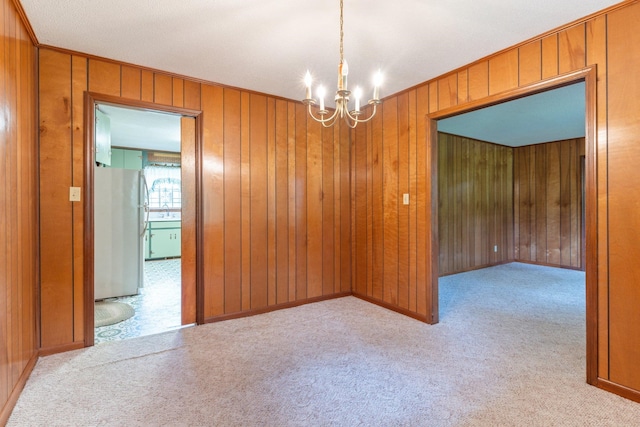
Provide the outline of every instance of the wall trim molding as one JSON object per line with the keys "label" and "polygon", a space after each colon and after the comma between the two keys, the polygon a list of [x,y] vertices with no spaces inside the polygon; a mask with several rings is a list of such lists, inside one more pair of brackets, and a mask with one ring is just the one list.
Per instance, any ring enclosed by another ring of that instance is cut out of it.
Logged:
{"label": "wall trim molding", "polygon": [[393,311],[406,316],[425,323],[429,324],[433,324],[436,322],[430,322],[428,316],[424,316],[416,313],[385,302],[359,293],[354,292],[353,296],[372,304],[379,306],[388,310]]}
{"label": "wall trim molding", "polygon": [[587,383],[596,385],[598,376],[599,351],[598,342],[598,293],[597,212],[597,177],[596,92],[597,80],[596,65],[591,65],[580,69],[492,95],[473,101],[464,103],[425,115],[426,141],[431,167],[429,185],[431,192],[427,196],[427,205],[431,205],[431,231],[427,239],[432,245],[426,249],[431,252],[428,256],[432,261],[431,270],[436,273],[432,274],[431,282],[427,284],[427,293],[433,295],[431,311],[436,322],[438,310],[438,256],[439,250],[438,231],[438,210],[437,165],[438,147],[437,120],[531,95],[582,81],[585,81],[585,175],[586,235],[585,239],[586,307],[586,363]]}
{"label": "wall trim molding", "polygon": [[[195,322],[201,325],[204,315],[204,297],[203,264],[202,256],[203,250],[203,243],[200,234],[203,229],[202,202],[202,154],[200,149],[203,129],[202,124],[202,111],[141,101],[115,96],[106,95],[86,91],[84,102],[84,128],[85,132],[84,143],[85,168],[83,181],[84,191],[83,205],[85,218],[84,227],[84,303],[84,346],[94,346],[94,293],[95,289],[94,272],[94,191],[93,193],[95,154],[92,146],[93,142],[95,112],[94,105],[98,102],[111,104],[127,108],[134,108],[180,114],[185,117],[191,117],[195,119],[195,162],[193,171],[195,184],[195,245],[195,299],[194,304],[195,318],[185,322],[189,324]],[[184,314],[185,303],[184,298],[185,283],[182,283],[183,322],[185,321]]]}
{"label": "wall trim molding", "polygon": [[21,0],[12,0],[14,6],[18,15],[22,22],[31,40],[33,45],[37,47],[39,44],[37,37],[20,1]]}
{"label": "wall trim molding", "polygon": [[354,295],[351,292],[342,292],[334,294],[309,298],[305,300],[282,303],[257,309],[228,314],[205,318],[203,323],[215,323],[223,321],[247,317],[271,312],[283,309],[292,308],[308,304],[346,297]]}
{"label": "wall trim molding", "polygon": [[640,392],[636,390],[632,389],[602,378],[598,378],[596,383],[594,384],[599,388],[609,392],[613,393],[630,400],[640,403]]}
{"label": "wall trim molding", "polygon": [[34,368],[39,357],[38,353],[36,351],[30,358],[22,372],[15,386],[11,392],[4,406],[0,412],[0,425],[5,426],[21,393]]}

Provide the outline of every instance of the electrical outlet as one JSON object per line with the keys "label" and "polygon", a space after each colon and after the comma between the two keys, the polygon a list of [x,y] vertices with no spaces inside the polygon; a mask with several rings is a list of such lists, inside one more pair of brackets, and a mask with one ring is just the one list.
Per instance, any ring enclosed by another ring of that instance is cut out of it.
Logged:
{"label": "electrical outlet", "polygon": [[494,252],[497,252],[498,250],[498,246],[496,245],[494,245]]}
{"label": "electrical outlet", "polygon": [[404,193],[403,196],[403,204],[405,205],[409,205],[409,195],[408,193]]}
{"label": "electrical outlet", "polygon": [[69,196],[69,200],[72,202],[77,202],[81,201],[81,188],[79,187],[70,187]]}

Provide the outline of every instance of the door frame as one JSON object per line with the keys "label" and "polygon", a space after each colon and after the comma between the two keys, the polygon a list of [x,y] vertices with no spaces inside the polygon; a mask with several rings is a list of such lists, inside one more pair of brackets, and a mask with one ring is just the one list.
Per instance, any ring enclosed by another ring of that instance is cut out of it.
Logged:
{"label": "door frame", "polygon": [[439,243],[438,238],[438,149],[437,120],[453,116],[580,82],[585,82],[585,214],[583,219],[585,227],[586,323],[586,379],[589,384],[596,385],[598,381],[598,286],[597,279],[598,267],[597,244],[597,146],[596,131],[597,123],[596,96],[597,80],[596,65],[588,67],[531,84],[429,114],[425,116],[427,158],[427,164],[431,171],[427,174],[429,193],[427,203],[431,227],[427,231],[426,241],[427,251],[427,262],[431,267],[431,279],[427,284],[427,293],[430,297],[431,303],[429,317],[437,324],[439,315],[438,300]]}
{"label": "door frame", "polygon": [[[106,104],[126,108],[159,112],[174,114],[195,119],[195,145],[194,149],[195,163],[193,172],[195,198],[193,207],[195,211],[195,277],[195,287],[191,293],[195,292],[195,319],[186,319],[183,312],[182,324],[194,323],[199,324],[204,324],[204,315],[202,245],[201,232],[203,228],[202,221],[202,161],[201,144],[203,131],[202,124],[202,111],[162,105],[119,97],[90,92],[85,92],[84,101],[84,123],[85,127],[84,156],[84,190],[85,195],[83,204],[85,221],[83,230],[84,304],[84,347],[93,346],[95,342],[94,271],[94,176],[95,154],[94,143],[95,103]],[[185,283],[182,279],[182,304],[184,308]]]}

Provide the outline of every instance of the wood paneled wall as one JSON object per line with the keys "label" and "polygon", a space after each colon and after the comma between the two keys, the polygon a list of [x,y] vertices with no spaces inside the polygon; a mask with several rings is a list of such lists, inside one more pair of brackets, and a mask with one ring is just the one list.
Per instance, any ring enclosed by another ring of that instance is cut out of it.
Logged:
{"label": "wood paneled wall", "polygon": [[[427,320],[432,294],[431,212],[432,155],[426,144],[425,115],[477,104],[491,95],[528,85],[591,65],[597,65],[597,144],[596,149],[597,223],[597,248],[598,384],[640,401],[640,315],[637,309],[640,299],[640,265],[632,258],[639,250],[637,205],[638,151],[640,146],[637,115],[640,90],[635,74],[640,65],[639,41],[640,2],[631,0],[609,10],[548,33],[385,99],[375,120],[351,133],[352,170],[343,144],[334,143],[349,140],[345,137],[333,137],[305,119],[299,104],[247,92],[205,84],[126,65],[66,54],[65,77],[58,86],[48,88],[40,109],[56,122],[40,124],[57,136],[50,142],[60,149],[40,154],[64,157],[57,171],[42,169],[46,177],[63,183],[54,192],[80,182],[82,120],[78,93],[85,90],[205,110],[207,121],[203,153],[206,195],[205,214],[207,259],[206,304],[208,316],[287,301],[296,301],[348,287],[348,269],[353,266],[353,292],[371,300]],[[57,247],[64,252],[59,266],[50,246],[43,256],[43,310],[59,313],[61,319],[49,317],[42,343],[53,346],[76,341],[82,336],[81,291],[81,211],[61,203],[51,203],[42,236],[63,236]],[[344,212],[349,206],[349,171],[352,175],[352,219]],[[400,197],[405,190],[410,196],[410,205],[401,205]],[[41,58],[47,61],[54,53],[44,49]],[[64,122],[54,108],[72,117]],[[353,231],[351,247],[348,238],[350,225]]]}
{"label": "wood paneled wall", "polygon": [[640,66],[640,36],[637,25],[640,20],[640,2],[607,16],[608,89],[607,110],[608,143],[607,147],[608,169],[608,182],[609,284],[609,334],[610,366],[609,377],[612,382],[640,391],[640,263],[637,258],[640,253],[640,137],[640,80],[637,73]]}
{"label": "wood paneled wall", "polygon": [[514,260],[513,217],[513,148],[448,134],[440,133],[438,144],[438,226],[439,248],[439,275],[444,275],[456,273]]}
{"label": "wood paneled wall", "polygon": [[[527,41],[385,99],[378,118],[353,132],[355,193],[354,216],[355,292],[372,300],[402,311],[407,310],[418,317],[426,314],[432,293],[430,237],[431,177],[431,154],[425,144],[426,138],[425,115],[466,106],[476,106],[491,95],[529,85],[592,65],[597,65],[597,142],[595,155],[597,198],[597,239],[592,246],[597,248],[597,261],[594,270],[597,277],[598,357],[598,384],[640,401],[640,312],[636,309],[640,303],[640,264],[631,258],[640,251],[638,204],[640,193],[637,161],[640,139],[638,116],[640,93],[636,71],[640,66],[640,50],[628,47],[639,45],[637,24],[640,20],[640,2],[634,0]],[[416,301],[408,305],[381,289],[380,285],[409,291]],[[407,207],[397,203],[398,185],[407,179],[410,199],[416,203]],[[405,210],[408,217],[409,246],[395,237]],[[395,275],[396,271],[403,271],[407,259],[409,275]],[[411,155],[401,158],[407,144]],[[394,254],[399,250],[408,254],[402,258]],[[384,274],[388,282],[382,279],[382,269],[394,274]]]}
{"label": "wood paneled wall", "polygon": [[[425,248],[419,244],[421,234],[425,231],[418,228],[418,224],[424,225],[426,213],[424,180],[426,153],[424,144],[419,144],[416,136],[421,128],[422,119],[426,111],[422,108],[416,93],[406,93],[383,103],[377,114],[368,126],[359,125],[353,134],[354,180],[353,244],[354,262],[354,276],[353,293],[358,296],[377,301],[419,318],[426,319],[427,311],[424,282],[426,276],[425,265],[416,261],[425,254]],[[401,203],[404,193],[411,194],[408,206]]]}
{"label": "wood paneled wall", "polygon": [[0,136],[0,370],[0,425],[4,425],[35,362],[37,355],[37,320],[36,307],[38,268],[37,263],[38,246],[37,223],[37,173],[35,73],[36,51],[28,32],[11,0],[1,0],[0,5],[0,64],[0,79],[3,83],[0,92],[1,119]]}
{"label": "wood paneled wall", "polygon": [[516,260],[583,269],[582,232],[582,181],[581,162],[585,152],[585,138],[568,140],[514,148],[514,222],[515,256]]}
{"label": "wood paneled wall", "polygon": [[328,130],[309,120],[302,104],[249,92],[201,82],[127,65],[43,47],[39,53],[40,75],[40,155],[42,263],[42,327],[41,346],[48,352],[84,345],[83,234],[84,222],[82,204],[68,202],[68,186],[83,186],[84,149],[83,92],[90,92],[203,111],[203,137],[199,151],[202,158],[202,202],[203,227],[201,235],[203,245],[204,317],[208,321],[350,292],[351,259],[350,242],[350,169],[349,132],[340,128]]}

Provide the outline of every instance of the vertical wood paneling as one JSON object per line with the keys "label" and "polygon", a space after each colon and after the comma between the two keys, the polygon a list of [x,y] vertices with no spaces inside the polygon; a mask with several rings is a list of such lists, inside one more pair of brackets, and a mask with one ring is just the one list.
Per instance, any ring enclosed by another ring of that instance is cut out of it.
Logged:
{"label": "vertical wood paneling", "polygon": [[[137,100],[141,100],[141,70],[130,66],[123,65],[121,68],[121,97],[128,98]],[[81,58],[85,61],[87,59]]]}
{"label": "vertical wood paneling", "polygon": [[369,241],[370,235],[368,217],[368,202],[370,199],[367,188],[368,180],[368,175],[370,172],[370,163],[367,149],[371,145],[366,143],[367,126],[358,126],[355,130],[357,143],[355,145],[355,174],[356,178],[355,187],[355,221],[356,237],[352,249],[354,253],[355,261],[355,282],[352,286],[354,291],[360,294],[367,295],[367,281],[370,262],[368,255],[368,250],[372,247]]}
{"label": "vertical wood paneling", "polygon": [[184,80],[184,107],[194,110],[201,110],[201,83],[195,82],[188,80]]}
{"label": "vertical wood paneling", "polygon": [[418,126],[416,134],[417,144],[417,156],[416,160],[417,164],[417,213],[416,238],[418,243],[416,253],[417,263],[416,267],[417,271],[417,283],[419,284],[416,291],[416,310],[419,315],[427,316],[428,306],[428,297],[427,292],[430,269],[427,264],[431,262],[430,253],[427,252],[426,243],[428,231],[431,225],[426,222],[431,219],[427,212],[431,207],[428,203],[429,198],[427,194],[432,189],[427,184],[427,176],[430,170],[430,166],[427,161],[429,148],[426,143],[427,137],[425,126],[425,118],[428,111],[427,107],[428,103],[428,93],[425,86],[417,89],[416,101],[417,103],[417,114]]}
{"label": "vertical wood paneling", "polygon": [[565,73],[585,66],[585,24],[583,23],[570,28],[558,34],[558,51],[559,73]]}
{"label": "vertical wood paneling", "polygon": [[542,77],[543,79],[558,75],[558,38],[557,34],[553,34],[546,37],[541,40],[542,52],[541,56],[542,62]]}
{"label": "vertical wood paneling", "polygon": [[372,153],[372,202],[373,206],[371,212],[372,219],[371,240],[372,251],[371,278],[371,289],[370,296],[379,300],[383,300],[383,287],[385,262],[384,257],[384,237],[383,233],[384,227],[383,190],[384,192],[383,183],[384,159],[382,138],[383,136],[383,113],[381,110],[374,118],[371,125]]}
{"label": "vertical wood paneling", "polygon": [[514,227],[519,231],[514,244],[519,248],[515,260],[539,262],[543,264],[574,268],[580,268],[581,233],[579,232],[581,217],[580,170],[580,157],[584,152],[584,138],[514,148],[514,187],[519,188],[513,202],[518,208],[519,215],[514,218]]}
{"label": "vertical wood paneling", "polygon": [[468,78],[469,82],[468,86],[469,96],[469,101],[473,101],[488,96],[489,92],[489,87],[488,85],[489,81],[488,76],[489,70],[488,65],[489,67],[488,60],[480,63],[470,66],[468,70]]}
{"label": "vertical wood paneling", "polygon": [[154,73],[154,82],[153,93],[154,95],[153,102],[164,105],[172,105],[173,89],[172,85],[173,81],[171,76],[165,74],[159,73]]}
{"label": "vertical wood paneling", "polygon": [[332,255],[335,249],[334,246],[335,217],[334,200],[335,189],[333,184],[334,180],[334,148],[333,144],[334,134],[340,128],[327,129],[323,128],[322,135],[322,164],[321,168],[322,172],[322,188],[321,192],[322,208],[322,289],[322,295],[327,295],[334,292],[335,259]]}
{"label": "vertical wood paneling", "polygon": [[241,130],[240,128],[241,162],[240,168],[241,174],[241,222],[242,226],[241,235],[242,273],[241,272],[242,282],[241,296],[242,298],[242,310],[245,311],[251,309],[251,230],[251,163],[250,118],[250,93],[243,92],[241,95]]}
{"label": "vertical wood paneling", "polygon": [[447,108],[451,106],[455,106],[457,104],[458,96],[458,74],[453,74],[439,80],[438,81],[438,108],[441,109]]}
{"label": "vertical wood paneling", "polygon": [[[72,166],[72,186],[83,188],[84,184],[84,148],[85,144],[84,140],[85,134],[83,115],[84,109],[84,92],[87,86],[87,58],[73,56],[72,61],[72,152],[73,157]],[[72,203],[73,225],[73,260],[74,264],[73,279],[74,309],[74,342],[80,342],[84,340],[84,268],[83,264],[84,256],[83,252],[84,248],[84,206],[80,203]],[[87,197],[85,191],[83,197]]]}
{"label": "vertical wood paneling", "polygon": [[640,180],[640,169],[637,162],[640,157],[640,122],[637,115],[640,110],[640,83],[637,77],[630,77],[640,68],[640,51],[636,48],[640,43],[640,34],[637,29],[637,24],[640,20],[640,3],[636,2],[609,15],[607,24],[608,80],[608,167],[609,280],[610,352],[610,380],[640,392],[640,309],[640,264],[637,259],[640,223],[638,188],[637,184]]}
{"label": "vertical wood paneling", "polygon": [[532,225],[535,231],[536,253],[534,260],[541,263],[547,263],[547,221],[545,220],[547,217],[547,163],[547,150],[545,145],[536,145],[532,148],[535,150],[535,163],[534,170],[535,176],[533,183],[535,186],[535,208],[536,210],[535,215],[536,221]]}
{"label": "vertical wood paneling", "polygon": [[429,83],[428,88],[429,86],[429,102],[428,100],[429,113],[438,111],[439,107],[438,106],[439,97],[438,92],[438,84],[436,80],[435,82]]}
{"label": "vertical wood paneling", "polygon": [[276,104],[276,99],[267,98],[267,113],[266,117],[267,121],[267,189],[266,193],[267,199],[267,213],[266,217],[267,221],[267,304],[270,306],[276,304],[276,298],[277,294],[276,283],[277,278],[276,261],[276,112],[275,108]]}
{"label": "vertical wood paneling", "polygon": [[[341,250],[341,228],[342,224],[341,205],[341,183],[342,179],[341,166],[341,158],[340,143],[344,133],[342,131],[345,126],[334,127],[334,135],[332,143],[333,159],[333,166],[335,180],[330,184],[333,184],[334,195],[333,200],[333,221],[334,225],[333,234],[333,274],[334,272],[332,292],[340,292],[343,286],[341,278],[342,251]],[[345,135],[347,141],[349,135]]]}
{"label": "vertical wood paneling", "polygon": [[560,229],[560,210],[561,212],[560,199],[561,194],[560,189],[560,149],[559,144],[548,144],[546,154],[547,169],[546,174],[547,185],[546,192],[546,229],[547,251],[546,262],[553,265],[560,265],[560,249],[561,245],[560,238],[561,234]]}
{"label": "vertical wood paneling", "polygon": [[[40,220],[40,237],[41,241],[40,256],[42,266],[55,266],[55,268],[41,268],[41,299],[46,302],[41,307],[41,347],[54,347],[73,342],[73,229],[72,206],[68,199],[68,187],[72,184],[71,169],[72,156],[71,147],[71,56],[51,51],[42,51],[40,55],[39,97],[41,110],[40,115],[40,210],[48,214]],[[66,145],[59,142],[66,141]]]}
{"label": "vertical wood paneling", "polygon": [[172,98],[173,106],[178,107],[184,107],[184,80],[180,78],[172,77]]}
{"label": "vertical wood paneling", "polygon": [[268,264],[267,253],[268,249],[267,190],[268,169],[267,158],[268,153],[267,140],[267,97],[251,93],[250,98],[250,120],[249,127],[250,137],[250,226],[251,239],[250,243],[251,277],[251,309],[262,308],[268,306]]}
{"label": "vertical wood paneling", "polygon": [[[599,375],[604,378],[609,378],[608,344],[609,334],[608,276],[607,191],[607,112],[605,108],[597,108],[597,117],[598,140],[597,149],[597,168],[598,172],[597,181],[598,206],[597,213],[597,233],[599,237],[599,242],[597,250],[598,316]],[[587,64],[597,64],[597,105],[607,105],[607,63],[606,16],[599,16],[587,23]]]}
{"label": "vertical wood paneling", "polygon": [[196,140],[196,119],[192,117],[181,117],[181,178],[182,188],[181,211],[181,279],[182,283],[181,296],[181,321],[183,325],[195,323],[197,319],[197,296],[196,287],[197,265],[197,248],[196,242],[197,238],[196,221],[197,216],[196,165]]}
{"label": "vertical wood paneling", "polygon": [[351,292],[352,288],[352,276],[351,272],[352,252],[352,233],[351,206],[351,185],[353,168],[351,162],[351,130],[344,126],[341,129],[340,140],[336,143],[340,143],[340,169],[338,172],[340,175],[340,209],[341,213],[340,226],[340,255],[341,259],[340,266],[340,290],[343,292]]}
{"label": "vertical wood paneling", "polygon": [[287,127],[288,131],[287,140],[287,161],[288,165],[287,170],[288,184],[287,193],[288,197],[287,201],[288,205],[288,253],[289,283],[288,288],[289,302],[296,300],[297,261],[296,244],[296,227],[297,223],[296,218],[296,160],[297,156],[296,151],[296,104],[288,101],[287,108]]}
{"label": "vertical wood paneling", "polygon": [[296,249],[296,274],[297,280],[296,293],[299,299],[307,298],[307,240],[307,195],[308,191],[307,180],[307,112],[303,105],[296,105],[296,112],[295,172],[296,192],[296,226],[297,230]]}
{"label": "vertical wood paneling", "polygon": [[289,144],[288,135],[289,129],[288,125],[289,115],[288,102],[279,99],[276,104],[275,139],[275,198],[275,221],[276,237],[275,244],[276,252],[276,303],[284,303],[289,301],[289,193],[289,183],[288,156]]}
{"label": "vertical wood paneling", "polygon": [[509,248],[501,248],[498,253],[493,253],[493,246],[512,245],[513,243],[503,238],[509,228],[513,227],[511,211],[512,196],[504,193],[510,193],[512,176],[507,168],[513,155],[511,149],[458,136],[440,133],[438,145],[438,213],[439,259],[440,275],[446,275],[474,269],[508,260]]}
{"label": "vertical wood paneling", "polygon": [[154,102],[154,76],[153,72],[146,70],[141,70],[141,100],[147,102]]}
{"label": "vertical wood paneling", "polygon": [[0,6],[0,62],[2,66],[0,73],[0,104],[2,108],[2,124],[0,131],[0,338],[0,424],[4,425],[36,359],[38,344],[36,340],[37,329],[35,307],[36,300],[37,272],[38,225],[36,217],[38,157],[36,151],[36,118],[35,91],[36,87],[35,62],[35,50],[12,2],[4,0]]}
{"label": "vertical wood paneling", "polygon": [[541,42],[537,40],[520,47],[519,50],[519,84],[522,86],[541,80]]}
{"label": "vertical wood paneling", "polygon": [[463,103],[469,101],[468,83],[469,85],[468,74],[468,68],[457,73],[457,103]]}
{"label": "vertical wood paneling", "polygon": [[397,97],[384,102],[383,115],[383,126],[384,132],[382,140],[383,164],[383,178],[382,182],[383,200],[383,215],[384,221],[382,225],[384,269],[383,276],[383,300],[393,305],[397,304],[398,284],[398,196],[398,164]]}
{"label": "vertical wood paneling", "polygon": [[[410,167],[408,134],[409,130],[409,118],[408,93],[405,93],[398,97],[397,113],[398,117],[398,165],[399,169],[398,174],[398,195],[397,199],[399,204],[398,209],[398,274],[397,278],[398,288],[398,305],[404,309],[408,309],[409,305],[409,220],[409,205],[404,205],[402,201],[403,194],[409,194],[409,171]],[[411,197],[408,202],[411,203]]]}
{"label": "vertical wood paneling", "polygon": [[223,115],[225,144],[224,149],[224,260],[224,308],[226,313],[240,312],[242,308],[242,217],[241,166],[241,93],[233,89],[224,89],[224,111]]}
{"label": "vertical wood paneling", "polygon": [[[366,189],[366,199],[364,199],[362,211],[366,213],[366,235],[364,241],[366,246],[364,253],[366,256],[366,272],[362,273],[363,280],[366,280],[366,286],[363,290],[355,287],[360,284],[357,283],[352,286],[353,290],[358,289],[366,295],[372,295],[373,289],[373,262],[374,258],[373,245],[373,206],[369,201],[373,200],[374,149],[372,141],[373,135],[373,126],[368,124],[365,128],[356,129],[355,133],[357,141],[362,141],[366,139],[364,144],[361,143],[356,145],[353,153],[355,167],[359,172],[358,161],[362,154],[358,154],[358,147],[365,145],[361,150],[366,153],[366,170],[359,175],[366,179],[365,183],[354,186],[355,197],[359,196],[358,190]],[[360,254],[354,252],[354,259],[357,266]],[[359,241],[362,236],[359,233],[357,238]],[[356,243],[360,246],[360,241]],[[363,192],[360,197],[365,193]]]}
{"label": "vertical wood paneling", "polygon": [[102,61],[95,59],[89,59],[89,91],[92,92],[115,96],[120,96],[121,86],[121,80],[120,65],[115,63]]}
{"label": "vertical wood paneling", "polygon": [[418,191],[417,189],[418,181],[417,158],[417,139],[416,135],[418,126],[417,117],[416,99],[417,95],[415,90],[409,92],[408,101],[408,120],[409,168],[409,192],[410,196],[408,229],[409,241],[408,266],[409,270],[409,304],[408,309],[412,312],[416,312],[417,302],[417,236],[416,232],[417,220]]}
{"label": "vertical wood paneling", "polygon": [[308,297],[317,297],[322,295],[323,268],[322,261],[322,234],[323,230],[322,223],[323,203],[322,172],[323,142],[322,137],[323,127],[314,121],[307,121],[308,144],[307,149],[307,210],[307,287]]}
{"label": "vertical wood paneling", "polygon": [[489,95],[499,93],[514,88],[518,86],[518,49],[513,49],[489,59]]}
{"label": "vertical wood paneling", "polygon": [[223,114],[224,108],[223,88],[204,84],[202,90],[203,124],[204,131],[202,177],[203,187],[208,189],[202,196],[203,214],[208,220],[204,223],[203,241],[208,242],[203,249],[204,268],[204,281],[210,286],[206,287],[204,296],[205,316],[210,317],[225,313],[225,286],[224,267],[225,263],[224,202],[224,154],[223,150],[224,130]]}

